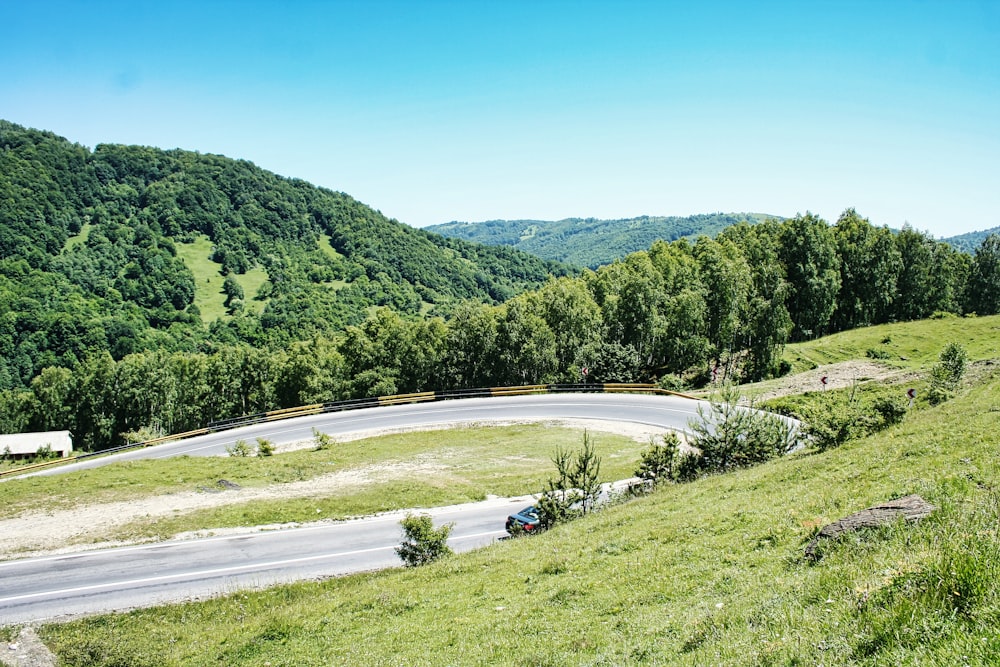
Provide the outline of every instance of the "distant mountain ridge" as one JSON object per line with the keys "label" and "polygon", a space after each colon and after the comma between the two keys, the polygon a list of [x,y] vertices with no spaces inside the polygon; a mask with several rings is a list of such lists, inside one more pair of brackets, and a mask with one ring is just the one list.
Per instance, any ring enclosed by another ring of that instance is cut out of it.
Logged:
{"label": "distant mountain ridge", "polygon": [[570,218],[556,221],[528,220],[493,220],[482,222],[452,222],[429,226],[423,229],[448,237],[492,245],[510,246],[543,258],[594,268],[624,257],[631,253],[647,249],[657,240],[672,241],[682,237],[693,238],[703,234],[714,237],[725,228],[743,221],[753,224],[769,218],[783,220],[779,216],[757,213],[713,213],[687,216],[645,216],[623,219]]}
{"label": "distant mountain ridge", "polygon": [[971,232],[942,239],[942,241],[961,251],[973,254],[976,250],[989,235],[994,234],[1000,234],[1000,225],[987,230]]}

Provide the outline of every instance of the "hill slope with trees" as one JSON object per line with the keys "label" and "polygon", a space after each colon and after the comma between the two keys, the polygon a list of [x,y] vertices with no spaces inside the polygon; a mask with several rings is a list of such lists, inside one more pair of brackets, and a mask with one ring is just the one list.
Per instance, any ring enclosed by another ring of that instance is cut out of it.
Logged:
{"label": "hill slope with trees", "polygon": [[[489,248],[408,228],[345,196],[271,174],[245,162],[181,151],[102,145],[92,152],[51,135],[4,124],[0,137],[0,249],[0,432],[71,429],[81,449],[102,449],[133,439],[200,428],[213,420],[310,403],[419,391],[558,382],[658,381],[665,387],[697,386],[718,379],[754,380],[782,373],[781,356],[785,343],[875,324],[950,314],[1000,313],[1000,235],[988,236],[971,256],[907,227],[895,234],[848,208],[833,225],[813,215],[729,226],[715,238],[654,242],[649,248],[580,275],[551,275],[564,269],[508,248]],[[226,312],[206,325],[195,299],[207,283]]]}
{"label": "hill slope with trees", "polygon": [[943,241],[964,252],[972,253],[985,241],[987,237],[993,234],[1000,234],[1000,225],[987,230],[971,232],[942,239]]}
{"label": "hill slope with trees", "polygon": [[[116,361],[130,353],[146,350],[194,351],[222,343],[273,347],[342,331],[345,325],[362,323],[373,307],[384,306],[414,316],[435,307],[444,312],[463,299],[496,304],[569,269],[508,248],[494,248],[430,234],[391,220],[347,195],[275,175],[245,161],[187,151],[101,144],[92,151],[55,135],[0,121],[0,388],[23,387],[47,365],[73,366],[93,352],[108,350]],[[195,296],[218,305],[221,317],[203,317]]]}
{"label": "hill slope with trees", "polygon": [[777,217],[754,213],[716,213],[681,217],[645,216],[635,218],[610,220],[573,218],[556,221],[522,220],[493,220],[479,223],[453,222],[426,227],[425,229],[445,236],[492,245],[510,246],[544,258],[567,262],[593,269],[622,258],[631,253],[647,249],[657,240],[673,241],[682,238],[694,240],[701,235],[715,236],[727,227],[744,221],[754,223]]}

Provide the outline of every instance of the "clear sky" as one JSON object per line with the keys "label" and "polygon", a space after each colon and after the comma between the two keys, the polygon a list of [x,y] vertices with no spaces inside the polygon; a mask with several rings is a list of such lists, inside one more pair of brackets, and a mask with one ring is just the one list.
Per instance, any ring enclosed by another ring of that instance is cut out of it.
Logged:
{"label": "clear sky", "polygon": [[405,223],[418,226],[454,220],[600,218],[748,211],[788,216],[809,210],[832,222],[850,206],[877,225],[909,225],[941,237],[1000,225],[1000,0],[720,2],[386,1],[346,2],[94,1],[0,0],[0,118],[54,132],[80,144],[123,143],[182,148],[251,160],[263,168],[342,191]]}

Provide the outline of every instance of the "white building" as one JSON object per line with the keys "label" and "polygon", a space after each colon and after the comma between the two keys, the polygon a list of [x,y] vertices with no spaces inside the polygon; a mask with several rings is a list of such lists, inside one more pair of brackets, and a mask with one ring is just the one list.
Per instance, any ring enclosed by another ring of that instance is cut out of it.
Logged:
{"label": "white building", "polygon": [[60,431],[13,434],[0,435],[0,456],[9,456],[15,458],[26,458],[36,456],[39,450],[47,445],[53,454],[63,457],[68,457],[72,452],[72,436],[68,430]]}

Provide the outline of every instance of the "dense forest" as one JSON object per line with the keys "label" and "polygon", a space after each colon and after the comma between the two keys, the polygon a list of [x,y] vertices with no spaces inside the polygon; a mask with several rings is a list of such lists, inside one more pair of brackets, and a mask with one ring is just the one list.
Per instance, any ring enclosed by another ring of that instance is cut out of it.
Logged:
{"label": "dense forest", "polygon": [[[883,322],[1000,312],[1000,235],[987,236],[972,256],[909,228],[893,233],[849,209],[833,225],[811,214],[728,227],[716,237],[653,242],[648,248],[596,269],[573,273],[561,265],[545,264],[509,248],[498,250],[411,230],[342,195],[276,176],[243,162],[195,153],[100,145],[92,153],[48,134],[0,124],[0,381],[0,432],[69,429],[82,449],[102,449],[130,439],[197,428],[217,419],[317,402],[415,391],[548,382],[658,381],[665,386],[697,385],[714,375],[751,381],[783,372],[779,358],[786,342]],[[221,315],[206,325],[195,300],[204,280],[218,280]],[[242,293],[246,277],[256,272],[261,280],[255,297]],[[191,259],[202,242],[211,254],[199,267]]]}
{"label": "dense forest", "polygon": [[[402,314],[444,313],[464,299],[497,304],[570,269],[514,250],[447,239],[395,222],[344,194],[318,188],[300,180],[282,178],[243,161],[185,151],[102,144],[92,151],[54,135],[0,121],[0,389],[24,388],[46,366],[73,368],[90,354],[107,350],[116,361],[131,353],[152,350],[203,352],[219,344],[244,344],[273,349],[316,336],[334,336],[347,325],[361,323],[373,307],[386,306]],[[203,313],[197,302],[218,304],[219,313]],[[207,299],[195,298],[208,289]]]}
{"label": "dense forest", "polygon": [[641,250],[647,249],[657,240],[673,241],[682,238],[693,240],[702,235],[715,236],[727,227],[745,221],[753,223],[776,217],[755,213],[717,213],[679,217],[649,216],[612,220],[571,218],[557,221],[517,220],[493,220],[479,223],[453,222],[430,226],[424,229],[449,237],[497,246],[510,246],[543,258],[561,261],[594,269]]}

